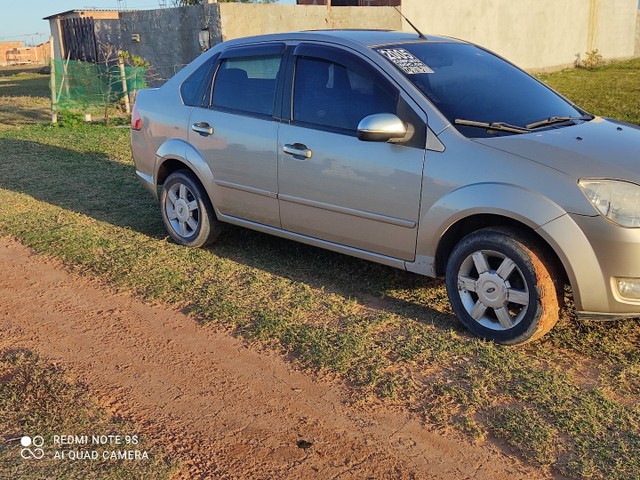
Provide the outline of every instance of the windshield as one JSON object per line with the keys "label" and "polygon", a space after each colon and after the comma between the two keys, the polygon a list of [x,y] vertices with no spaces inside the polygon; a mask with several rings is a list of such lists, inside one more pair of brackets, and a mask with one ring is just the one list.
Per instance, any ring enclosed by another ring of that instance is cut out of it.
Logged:
{"label": "windshield", "polygon": [[[527,74],[500,58],[474,45],[451,43],[425,43],[419,43],[380,47],[375,50],[386,58],[405,74],[459,131],[467,137],[486,137],[496,135],[508,135],[526,132],[524,128],[519,132],[510,127],[544,128],[565,126],[575,123],[570,119],[577,117],[583,120],[584,112],[578,110],[557,94]],[[509,125],[509,128],[495,129],[483,128],[476,123]],[[553,118],[553,120],[542,125],[535,124]]]}

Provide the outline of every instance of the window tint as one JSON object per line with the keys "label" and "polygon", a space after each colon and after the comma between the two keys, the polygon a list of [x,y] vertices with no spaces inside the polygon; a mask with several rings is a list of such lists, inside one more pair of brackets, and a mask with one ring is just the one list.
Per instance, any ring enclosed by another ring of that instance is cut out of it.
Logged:
{"label": "window tint", "polygon": [[360,121],[366,116],[377,113],[397,113],[398,95],[396,89],[390,87],[388,83],[374,72],[356,67],[349,67],[322,59],[306,57],[299,57],[296,66],[294,89],[293,113],[294,121],[324,127],[355,132]]}
{"label": "window tint", "polygon": [[267,55],[224,59],[221,63],[215,78],[212,106],[236,110],[249,113],[272,116],[273,112],[277,81],[282,59],[281,55]]}
{"label": "window tint", "polygon": [[180,90],[183,102],[187,105],[192,106],[198,106],[208,105],[209,101],[208,96],[210,88],[214,59],[211,59],[203,64],[182,83]]}

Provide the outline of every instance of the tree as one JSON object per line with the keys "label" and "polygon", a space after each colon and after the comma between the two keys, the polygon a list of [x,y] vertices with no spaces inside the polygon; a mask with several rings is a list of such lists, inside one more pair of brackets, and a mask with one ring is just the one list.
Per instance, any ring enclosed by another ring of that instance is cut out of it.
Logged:
{"label": "tree", "polygon": [[78,75],[78,81],[84,84],[83,92],[94,92],[91,98],[85,93],[84,100],[88,104],[100,105],[104,110],[105,125],[109,126],[110,111],[112,107],[126,99],[126,105],[129,104],[130,95],[135,96],[135,91],[128,92],[124,84],[132,82],[143,88],[146,86],[143,75],[147,76],[152,79],[156,78],[152,72],[149,76],[150,63],[141,57],[133,55],[126,51],[120,51],[113,44],[105,43],[99,43],[99,61],[95,63],[79,62],[84,71],[84,75]]}

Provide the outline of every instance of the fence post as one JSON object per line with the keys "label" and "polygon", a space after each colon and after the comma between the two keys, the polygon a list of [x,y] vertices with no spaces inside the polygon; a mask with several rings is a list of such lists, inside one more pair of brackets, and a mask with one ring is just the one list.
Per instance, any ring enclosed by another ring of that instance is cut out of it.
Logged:
{"label": "fence post", "polygon": [[62,73],[62,77],[57,97],[58,102],[62,95],[63,86],[66,86],[66,92],[67,100],[69,97],[69,87],[68,70],[68,66],[70,59],[70,51],[67,56],[67,59],[65,63],[62,63],[63,70]]}
{"label": "fence post", "polygon": [[55,74],[55,57],[53,41],[53,37],[51,35],[49,40],[50,46],[50,78],[51,100],[51,120],[53,124],[57,123],[57,114],[55,110],[56,97]]}
{"label": "fence post", "polygon": [[118,59],[123,89],[124,98],[126,111],[127,115],[131,113],[130,106],[130,101],[128,93],[127,81],[126,76],[125,67],[123,59],[119,55]]}

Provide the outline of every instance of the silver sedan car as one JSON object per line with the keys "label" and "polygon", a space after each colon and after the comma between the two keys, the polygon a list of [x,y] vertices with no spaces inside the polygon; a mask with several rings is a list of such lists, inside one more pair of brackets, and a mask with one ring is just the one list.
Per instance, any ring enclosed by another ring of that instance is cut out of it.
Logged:
{"label": "silver sedan car", "polygon": [[519,344],[540,338],[557,323],[564,284],[570,283],[578,313],[593,318],[619,318],[640,315],[640,130],[635,126],[591,115],[513,65],[478,46],[453,39],[387,31],[319,31],[261,36],[223,42],[199,57],[160,88],[139,91],[132,119],[131,143],[137,174],[145,187],[160,200],[162,217],[172,241],[192,248],[207,245],[218,237],[223,221],[432,277],[444,277],[451,305],[462,323],[478,336],[506,344]]}

